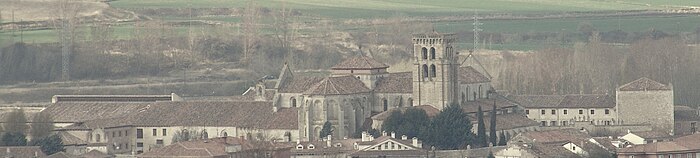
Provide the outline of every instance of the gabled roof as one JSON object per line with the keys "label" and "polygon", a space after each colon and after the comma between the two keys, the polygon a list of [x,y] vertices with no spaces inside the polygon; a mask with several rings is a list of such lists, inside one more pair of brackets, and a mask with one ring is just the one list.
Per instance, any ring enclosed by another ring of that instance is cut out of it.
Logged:
{"label": "gabled roof", "polygon": [[180,142],[175,143],[161,148],[157,148],[136,156],[139,157],[206,157],[227,156],[226,147],[229,146],[240,146],[241,151],[252,150],[258,148],[262,148],[267,146],[263,145],[256,145],[246,140],[233,137],[222,137],[218,138],[214,138],[203,140],[199,140]]}
{"label": "gabled roof", "polygon": [[654,139],[669,138],[673,136],[667,133],[656,131],[640,131],[638,132],[632,132],[629,134],[633,134],[635,135],[645,139]]}
{"label": "gabled roof", "polygon": [[88,143],[88,142],[77,137],[67,132],[63,131],[59,131],[58,130],[57,135],[61,138],[63,145],[87,145]]}
{"label": "gabled roof", "polygon": [[461,105],[462,109],[465,113],[475,113],[478,111],[478,107],[481,106],[483,112],[491,111],[493,105],[495,104],[497,108],[497,109],[501,109],[515,107],[517,106],[517,103],[513,102],[505,97],[502,96],[497,94],[498,95],[492,95],[491,98],[482,99],[478,99],[473,101],[469,101],[463,102],[465,103]]}
{"label": "gabled roof", "polygon": [[486,82],[490,82],[489,78],[472,67],[471,66],[467,66],[465,67],[461,67],[459,68],[458,77],[460,83],[463,84],[482,83]]}
{"label": "gabled roof", "polygon": [[378,93],[411,93],[413,92],[412,73],[410,72],[402,72],[398,73],[391,73],[386,77],[384,77],[378,80],[375,88],[374,91]]}
{"label": "gabled roof", "polygon": [[319,77],[305,76],[296,75],[283,84],[280,85],[279,93],[301,93],[307,90],[316,84],[320,81],[324,79],[323,77]]}
{"label": "gabled roof", "polygon": [[79,156],[79,157],[90,158],[109,158],[110,156],[104,153],[97,150],[92,150],[84,154],[80,155]]}
{"label": "gabled roof", "polygon": [[647,91],[666,90],[671,90],[671,87],[658,82],[645,77],[641,78],[626,84],[618,88],[619,91]]}
{"label": "gabled roof", "polygon": [[510,99],[519,103],[520,106],[527,108],[611,108],[615,107],[615,99],[611,96],[607,95],[587,94],[570,94],[568,95],[512,95],[506,96]]}
{"label": "gabled roof", "polygon": [[327,77],[322,80],[309,88],[308,90],[304,91],[304,94],[317,95],[333,95],[350,94],[365,93],[371,91],[364,84],[363,82],[356,78],[352,76],[342,76],[338,77]]}
{"label": "gabled roof", "polygon": [[623,148],[618,150],[618,153],[624,153],[628,154],[637,153],[662,153],[678,151],[700,150],[700,133],[695,134],[677,138],[672,141],[655,142],[646,144],[635,145],[631,147]]}
{"label": "gabled roof", "polygon": [[372,58],[365,56],[356,56],[358,57],[353,57],[345,60],[340,63],[335,65],[330,69],[337,70],[345,70],[358,69],[362,70],[377,69],[381,69],[390,67],[383,63],[377,61]]}
{"label": "gabled roof", "polygon": [[62,152],[55,153],[51,155],[50,155],[46,158],[76,158],[78,157],[70,154],[64,153],[66,152],[60,151]]}
{"label": "gabled roof", "polygon": [[[525,127],[528,127],[539,126],[539,123],[521,114],[513,113],[507,113],[509,114],[504,114],[496,115],[496,130],[498,131],[503,130],[507,130]],[[490,129],[490,116],[484,116],[485,129]],[[477,123],[477,118],[470,115],[470,119],[473,123],[472,124],[476,125]]]}

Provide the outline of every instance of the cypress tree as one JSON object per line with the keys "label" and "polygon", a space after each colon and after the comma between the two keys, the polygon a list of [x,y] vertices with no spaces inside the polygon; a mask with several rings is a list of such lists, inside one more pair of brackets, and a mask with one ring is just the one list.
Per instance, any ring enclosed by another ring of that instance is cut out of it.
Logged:
{"label": "cypress tree", "polygon": [[475,147],[482,147],[487,146],[488,137],[486,134],[485,124],[483,118],[483,112],[481,106],[478,107],[477,116],[478,123],[477,134],[477,138],[476,142]]}
{"label": "cypress tree", "polygon": [[395,132],[399,133],[399,131],[398,131],[404,120],[405,119],[401,111],[402,110],[393,110],[387,118],[383,123],[382,126],[382,130],[384,131],[391,132]]}
{"label": "cypress tree", "polygon": [[421,134],[425,146],[432,146],[442,150],[452,150],[464,147],[468,144],[472,143],[473,139],[473,133],[471,132],[472,126],[471,121],[467,117],[467,116],[457,104],[451,104],[438,114],[431,122],[429,127]]}
{"label": "cypress tree", "polygon": [[332,134],[333,130],[332,132],[332,124],[328,121],[326,121],[323,126],[319,134],[319,138],[323,138],[327,137],[327,136]]}
{"label": "cypress tree", "polygon": [[489,133],[490,139],[490,143],[495,146],[496,146],[498,142],[497,143],[496,125],[496,108],[495,101],[492,110],[490,114],[490,129]]}
{"label": "cypress tree", "polygon": [[504,131],[502,129],[502,132],[500,134],[500,138],[498,144],[498,146],[503,146],[507,145],[507,138]]}

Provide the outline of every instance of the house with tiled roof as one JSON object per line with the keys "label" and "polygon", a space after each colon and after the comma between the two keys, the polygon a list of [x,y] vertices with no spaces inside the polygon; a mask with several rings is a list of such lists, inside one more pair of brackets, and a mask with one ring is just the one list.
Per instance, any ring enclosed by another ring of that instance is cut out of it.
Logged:
{"label": "house with tiled roof", "polygon": [[[583,131],[572,129],[564,129],[560,130],[535,131],[519,133],[508,142],[510,152],[514,149],[532,149],[526,154],[539,155],[535,157],[559,157],[569,155],[579,155],[574,157],[589,156],[595,153],[600,152],[607,155],[612,155],[615,149],[608,149]],[[501,152],[500,154],[508,155],[512,155],[515,153]]]}
{"label": "house with tiled roof", "polygon": [[700,134],[695,134],[689,135],[673,139],[673,141],[654,142],[645,144],[636,145],[632,145],[624,148],[618,149],[617,153],[618,157],[622,157],[627,158],[631,157],[640,158],[680,158],[684,157],[689,158],[695,158],[700,157]]}
{"label": "house with tiled roof", "polygon": [[628,133],[619,138],[629,143],[637,145],[640,144],[644,144],[656,142],[668,141],[672,140],[673,136],[671,133],[665,133],[658,131],[636,131],[634,132],[628,131]]}
{"label": "house with tiled roof", "polygon": [[289,157],[289,151],[292,147],[292,143],[277,143],[262,141],[249,140],[233,137],[221,137],[216,138],[179,142],[159,148],[137,155],[138,158],[240,158],[261,156],[270,157]]}
{"label": "house with tiled roof", "polygon": [[519,103],[519,105],[525,109],[525,113],[527,117],[540,123],[540,126],[559,127],[576,127],[588,125],[613,125],[618,124],[616,105],[614,97],[607,95],[585,94],[570,94],[568,95],[509,95],[507,97]]}
{"label": "house with tiled roof", "polygon": [[297,143],[296,147],[291,150],[292,156],[290,157],[299,158],[311,158],[334,157],[351,157],[355,158],[374,157],[406,157],[423,158],[427,156],[425,150],[422,149],[422,142],[415,137],[410,139],[406,136],[397,137],[393,132],[389,136],[385,131],[382,136],[376,138],[363,131],[361,139],[345,139],[335,140],[330,136],[320,141],[300,142]]}
{"label": "house with tiled roof", "polygon": [[700,126],[700,112],[700,107],[696,108],[692,108],[687,106],[680,106],[676,105],[678,106],[674,106],[674,135],[678,136],[682,136],[687,135],[698,133]]}

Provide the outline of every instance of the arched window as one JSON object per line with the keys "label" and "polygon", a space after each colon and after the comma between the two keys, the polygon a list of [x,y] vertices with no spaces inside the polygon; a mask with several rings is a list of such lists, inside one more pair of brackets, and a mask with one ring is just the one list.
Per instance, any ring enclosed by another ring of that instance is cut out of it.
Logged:
{"label": "arched window", "polygon": [[223,134],[223,137],[228,137],[228,136],[227,132],[223,132],[222,136]]}
{"label": "arched window", "polygon": [[96,134],[96,138],[95,136],[96,140],[94,141],[98,142],[101,142],[101,138],[100,134]]}
{"label": "arched window", "polygon": [[482,87],[483,86],[479,85],[478,90],[478,98],[482,98],[483,97],[482,92]]}
{"label": "arched window", "polygon": [[470,97],[469,98],[470,91],[469,90],[469,86],[466,86],[466,90],[465,91],[467,98],[468,101]]}
{"label": "arched window", "polygon": [[408,99],[408,104],[409,106],[413,106],[413,99],[411,98]]}
{"label": "arched window", "polygon": [[293,96],[290,100],[290,103],[291,107],[297,107],[297,101]]}
{"label": "arched window", "polygon": [[208,138],[208,134],[205,129],[202,133],[202,139],[208,139],[209,137]]}
{"label": "arched window", "polygon": [[461,98],[463,103],[466,102],[465,93],[462,93],[462,97]]}
{"label": "arched window", "polygon": [[435,54],[435,49],[436,48],[432,47],[430,49],[430,59],[436,59]]}
{"label": "arched window", "polygon": [[428,71],[429,73],[428,66],[426,65],[421,66],[423,67],[423,78],[427,78],[428,76]]}
{"label": "arched window", "polygon": [[431,64],[430,69],[430,74],[431,72],[430,76],[432,77],[436,77],[436,68],[434,64]]}
{"label": "arched window", "polygon": [[421,49],[422,59],[428,59],[428,57],[427,48],[424,47]]}
{"label": "arched window", "polygon": [[387,99],[384,98],[382,99],[383,111],[387,111],[388,109],[388,103]]}

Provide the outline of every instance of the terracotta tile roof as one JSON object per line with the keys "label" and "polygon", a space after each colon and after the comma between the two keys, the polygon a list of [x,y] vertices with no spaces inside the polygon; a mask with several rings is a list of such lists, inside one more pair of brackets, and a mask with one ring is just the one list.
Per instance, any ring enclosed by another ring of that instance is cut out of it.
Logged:
{"label": "terracotta tile roof", "polygon": [[413,86],[412,79],[412,73],[410,72],[402,72],[398,73],[390,73],[387,77],[381,78],[378,82],[377,80],[377,85],[374,91],[378,93],[412,93],[413,91],[412,84]]}
{"label": "terracotta tile roof", "polygon": [[531,151],[534,151],[535,155],[536,155],[541,158],[576,158],[583,157],[570,151],[561,146],[548,144],[534,143],[532,146]]}
{"label": "terracotta tile roof", "polygon": [[535,143],[541,143],[546,144],[553,143],[557,143],[559,144],[567,142],[576,142],[583,141],[587,140],[591,138],[588,134],[581,132],[576,129],[563,129],[559,130],[537,131],[524,132],[518,135],[518,136],[526,139]]}
{"label": "terracotta tile roof", "polygon": [[372,58],[365,56],[358,56],[356,57],[352,57],[341,62],[332,67],[331,69],[338,69],[342,70],[347,69],[379,69],[386,68],[390,67],[383,63],[377,61]]}
{"label": "terracotta tile roof", "polygon": [[637,132],[630,132],[633,134],[645,139],[652,139],[669,138],[673,136],[667,133],[656,131],[639,131]]}
{"label": "terracotta tile roof", "polygon": [[41,157],[46,157],[45,153],[42,152],[39,146],[3,146],[1,147],[0,148],[0,157],[22,158]]}
{"label": "terracotta tile roof", "polygon": [[171,101],[175,100],[175,93],[170,95],[54,95],[52,99],[54,103],[61,102],[148,102],[167,101]]}
{"label": "terracotta tile roof", "polygon": [[56,133],[61,139],[63,144],[66,145],[87,145],[88,143],[88,142],[77,137],[67,132],[63,131],[60,131]]}
{"label": "terracotta tile roof", "polygon": [[374,120],[385,120],[390,116],[393,111],[398,109],[404,112],[408,109],[411,108],[416,108],[424,110],[428,116],[429,117],[431,118],[439,113],[440,111],[432,106],[428,105],[422,105],[420,106],[413,106],[397,108],[390,109],[390,110],[382,112],[371,117],[373,121]]}
{"label": "terracotta tile roof", "polygon": [[568,95],[508,95],[507,97],[512,100],[516,102],[521,106],[525,108],[611,108],[615,107],[615,99],[611,96],[607,95],[585,94],[570,94]]}
{"label": "terracotta tile roof", "polygon": [[504,97],[503,97],[499,95],[495,96],[492,96],[492,98],[484,99],[478,99],[474,101],[468,101],[463,104],[462,103],[462,108],[465,113],[475,113],[478,111],[478,107],[481,106],[484,112],[491,111],[492,107],[494,105],[494,101],[497,108],[497,109],[501,109],[508,108],[516,107],[517,105],[516,103],[509,100]]}
{"label": "terracotta tile roof", "polygon": [[679,151],[700,150],[700,133],[695,134],[677,138],[672,141],[656,142],[645,144],[631,146],[626,148],[618,149],[618,153],[624,154],[643,153],[663,153]]}
{"label": "terracotta tile roof", "polygon": [[208,157],[225,156],[229,154],[225,151],[227,146],[240,146],[242,151],[251,150],[257,148],[255,145],[248,141],[234,137],[222,137],[218,138],[214,138],[205,140],[199,140],[180,142],[175,143],[164,147],[151,150],[136,156],[139,157]]}
{"label": "terracotta tile roof", "polygon": [[325,78],[321,77],[304,76],[296,75],[288,81],[281,85],[280,86],[279,92],[282,93],[301,93],[307,90]]}
{"label": "terracotta tile roof", "polygon": [[[332,147],[327,147],[326,141],[317,141],[305,142],[301,142],[295,145],[295,147],[291,149],[291,152],[298,155],[303,154],[329,154],[348,153],[354,151],[354,143],[360,142],[360,139],[341,139],[339,140],[332,140],[331,143]],[[304,149],[297,149],[296,146],[298,145],[302,145]],[[315,149],[308,149],[309,145],[313,145]],[[335,145],[340,144],[340,147]]]}
{"label": "terracotta tile roof", "polygon": [[78,157],[70,154],[64,153],[66,152],[60,151],[62,152],[55,153],[51,155],[50,155],[46,158],[76,158]]}
{"label": "terracotta tile roof", "polygon": [[135,126],[226,126],[267,129],[297,129],[297,112],[296,108],[280,108],[276,114],[273,110],[271,102],[255,101],[185,101],[181,102],[159,102],[147,104],[102,103],[94,103],[86,104],[80,103],[70,104],[66,103],[56,104],[43,111],[58,117],[57,121],[66,122],[85,122],[81,125],[72,127],[78,129],[83,128]]}
{"label": "terracotta tile roof", "polygon": [[309,88],[308,90],[304,91],[304,94],[319,95],[332,95],[353,94],[370,92],[370,89],[367,88],[362,81],[352,76],[341,76],[339,77],[329,77],[325,78],[319,82]]}
{"label": "terracotta tile roof", "polygon": [[84,154],[80,155],[79,156],[79,157],[84,158],[110,158],[110,156],[104,153],[97,150],[92,150]]}
{"label": "terracotta tile roof", "polygon": [[490,79],[483,74],[477,71],[477,70],[470,66],[465,66],[467,67],[460,67],[459,69],[458,78],[460,83],[465,84],[479,83],[490,82]]}
{"label": "terracotta tile roof", "polygon": [[490,147],[486,147],[473,149],[451,150],[440,150],[436,151],[436,157],[458,157],[477,158],[475,157],[482,158],[486,158],[489,154],[489,152],[494,153],[494,154],[499,151],[503,150],[507,148],[507,146],[494,146]]}
{"label": "terracotta tile roof", "polygon": [[612,143],[613,139],[612,138],[604,137],[594,137],[593,139],[597,142],[603,147],[607,150],[612,151],[616,151],[617,149],[617,147]]}
{"label": "terracotta tile roof", "polygon": [[[390,136],[380,136],[380,137],[373,139],[375,140],[363,142],[358,142],[359,145],[374,145],[383,143],[389,140],[400,143],[407,146],[415,148],[419,148],[418,147],[412,146],[412,138],[410,138],[407,140],[402,140],[397,138],[393,138]],[[420,139],[419,142],[421,142]],[[401,136],[396,136],[399,137]]]}
{"label": "terracotta tile roof", "polygon": [[375,150],[377,151],[369,150],[362,150],[353,152],[348,156],[351,157],[378,157],[382,156],[391,157],[425,157],[426,153],[425,150],[419,149],[421,150]]}
{"label": "terracotta tile roof", "polygon": [[[510,113],[506,114],[496,115],[496,130],[500,131],[501,130],[506,130],[519,128],[526,127],[539,126],[539,124],[535,121],[526,117],[525,115],[513,113]],[[490,129],[490,116],[484,116],[484,120],[485,126],[486,129]],[[471,124],[477,125],[477,118],[470,115],[470,119],[473,123]]]}
{"label": "terracotta tile roof", "polygon": [[626,84],[618,88],[621,91],[644,91],[665,90],[671,90],[671,87],[645,77],[641,78]]}

